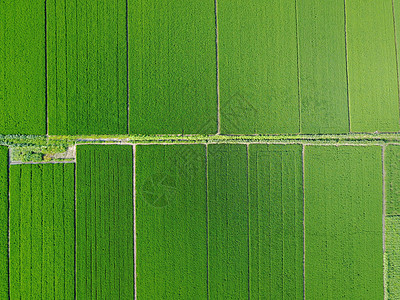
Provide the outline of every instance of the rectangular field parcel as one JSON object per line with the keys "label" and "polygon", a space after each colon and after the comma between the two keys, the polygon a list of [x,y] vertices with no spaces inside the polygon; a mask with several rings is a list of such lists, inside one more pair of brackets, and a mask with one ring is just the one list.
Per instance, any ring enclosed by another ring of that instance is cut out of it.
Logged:
{"label": "rectangular field parcel", "polygon": [[62,135],[91,134],[127,134],[128,105],[127,82],[127,56],[126,1],[120,0],[97,1],[93,0],[83,1],[48,0],[46,5],[47,19],[48,97],[48,104],[49,134]]}
{"label": "rectangular field parcel", "polygon": [[0,299],[7,299],[9,294],[9,276],[8,269],[9,271],[8,252],[8,159],[9,161],[8,152],[8,148],[0,145]]}
{"label": "rectangular field parcel", "polygon": [[385,185],[386,195],[385,193],[386,201],[385,205],[386,207],[385,212],[386,216],[393,215],[400,215],[400,145],[388,145],[385,150],[385,160],[384,164],[385,168]]}
{"label": "rectangular field parcel", "polygon": [[299,71],[301,119],[301,132],[306,134],[319,133],[348,133],[350,129],[348,115],[346,60],[344,8],[344,1],[325,1],[303,0],[297,2],[298,8],[299,63]]}
{"label": "rectangular field parcel", "polygon": [[296,20],[296,0],[290,0],[249,1],[241,0],[237,1],[222,0],[218,2],[218,43],[220,94],[221,132],[225,134],[258,134],[299,133],[299,117],[297,55]]}
{"label": "rectangular field parcel", "polygon": [[215,9],[214,0],[206,0],[202,1],[194,0],[165,1],[153,0],[144,1],[138,0],[128,0],[129,70],[130,126],[130,134],[178,134],[182,133],[201,134],[217,134],[217,105]]}
{"label": "rectangular field parcel", "polygon": [[0,134],[46,134],[46,79],[45,70],[46,66],[45,57],[45,1],[39,0],[28,1],[24,0],[17,0],[13,1],[0,1],[0,8],[0,122]]}
{"label": "rectangular field parcel", "polygon": [[134,250],[133,221],[133,146],[119,145],[77,145],[76,200],[76,291],[77,299],[89,299],[93,298],[106,299],[134,299]]}
{"label": "rectangular field parcel", "polygon": [[240,144],[208,145],[208,226],[209,288],[209,299],[247,299],[249,295],[249,233],[247,165],[247,152],[246,145]]}
{"label": "rectangular field parcel", "polygon": [[351,132],[390,132],[399,131],[399,101],[396,65],[396,51],[393,19],[392,0],[369,1],[359,0],[346,1],[346,22],[348,61],[348,80]]}
{"label": "rectangular field parcel", "polygon": [[385,219],[385,281],[385,299],[400,299],[400,216],[387,216]]}
{"label": "rectangular field parcel", "polygon": [[302,165],[302,145],[249,145],[249,182],[250,186],[249,203],[249,227],[250,299],[303,299],[303,188]]}
{"label": "rectangular field parcel", "polygon": [[75,169],[74,164],[38,164],[10,165],[10,255],[10,299],[35,299],[39,295],[44,299],[74,299],[74,217],[74,195]]}
{"label": "rectangular field parcel", "polygon": [[383,299],[383,275],[382,268],[383,264],[382,207],[382,174],[381,147],[375,146],[307,146],[305,150],[305,293],[306,299]]}
{"label": "rectangular field parcel", "polygon": [[137,263],[137,299],[207,299],[207,218],[206,177],[206,153],[204,145],[148,145],[136,147],[136,227]]}

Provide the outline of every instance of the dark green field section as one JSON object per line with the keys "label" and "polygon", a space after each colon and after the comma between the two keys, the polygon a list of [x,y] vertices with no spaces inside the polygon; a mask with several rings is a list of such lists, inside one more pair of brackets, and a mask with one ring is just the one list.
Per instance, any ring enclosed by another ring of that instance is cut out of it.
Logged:
{"label": "dark green field section", "polygon": [[208,145],[208,202],[209,272],[209,299],[247,299],[249,295],[249,227],[248,204],[247,153],[246,145],[230,144]]}
{"label": "dark green field section", "polygon": [[299,133],[299,116],[296,23],[296,0],[279,0],[263,1],[259,0],[250,2],[241,0],[237,1],[221,0],[218,3],[218,38],[221,133],[228,134],[262,134]]}
{"label": "dark green field section", "polygon": [[389,216],[385,218],[385,247],[386,245],[385,254],[385,299],[400,299],[400,216]]}
{"label": "dark green field section", "polygon": [[136,147],[136,207],[137,283],[137,299],[207,299],[207,229],[206,166],[206,151],[204,145],[150,145]]}
{"label": "dark green field section", "polygon": [[301,119],[301,132],[306,134],[321,133],[349,133],[349,128],[347,89],[346,58],[344,9],[344,1],[321,1],[306,0],[297,2],[298,10],[299,68]]}
{"label": "dark green field section", "polygon": [[10,165],[10,181],[9,185],[10,195],[9,201],[10,209],[10,247],[9,251],[10,267],[10,299],[36,299],[39,295],[44,299],[74,299],[74,184],[75,168],[74,164],[26,164],[26,165]]}
{"label": "dark green field section", "polygon": [[396,66],[396,51],[394,33],[392,0],[371,1],[353,0],[346,2],[346,23],[348,62],[349,100],[351,127],[351,132],[382,132],[399,131],[399,99]]}
{"label": "dark green field section", "polygon": [[249,145],[249,183],[250,187],[249,202],[249,227],[250,299],[303,299],[303,188],[302,165],[302,145]]}
{"label": "dark green field section", "polygon": [[182,133],[213,134],[217,133],[217,102],[215,9],[214,0],[199,1],[195,0],[164,1],[152,0],[147,1],[135,0],[128,0],[129,95],[130,103],[130,134],[177,134]]}
{"label": "dark green field section", "polygon": [[306,299],[383,299],[383,275],[382,268],[383,264],[382,183],[382,174],[381,147],[375,146],[368,147],[358,146],[307,146],[305,150],[305,293]]}
{"label": "dark green field section", "polygon": [[45,2],[37,0],[29,1],[18,0],[14,1],[1,1],[0,6],[0,134],[46,134],[46,108],[45,43]]}
{"label": "dark green field section", "polygon": [[77,191],[76,210],[76,295],[77,299],[134,299],[134,247],[133,224],[133,151],[132,146],[110,145],[84,145],[77,147],[76,187]]}
{"label": "dark green field section", "polygon": [[47,0],[46,4],[47,20],[47,57],[48,71],[47,75],[48,109],[48,119],[49,135],[105,134],[127,134],[128,111],[127,76],[127,40],[126,17],[126,1],[119,0],[101,1],[88,0],[88,1]]}
{"label": "dark green field section", "polygon": [[385,202],[386,211],[385,212],[386,216],[396,215],[400,215],[400,159],[400,145],[388,145],[385,150],[385,159],[384,163],[385,169],[385,187],[386,195],[385,193],[386,203]]}
{"label": "dark green field section", "polygon": [[0,221],[0,286],[0,299],[7,299],[9,291],[9,277],[8,246],[8,181],[8,162],[9,158],[8,153],[8,148],[1,145],[0,150]]}

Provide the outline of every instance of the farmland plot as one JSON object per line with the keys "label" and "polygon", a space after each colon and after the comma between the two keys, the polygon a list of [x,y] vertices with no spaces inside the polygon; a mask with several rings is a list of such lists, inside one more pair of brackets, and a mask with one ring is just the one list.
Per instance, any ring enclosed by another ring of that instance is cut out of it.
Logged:
{"label": "farmland plot", "polygon": [[373,146],[368,147],[356,146],[307,146],[305,151],[305,296],[309,299],[335,299],[339,298],[354,299],[383,299],[383,276],[382,272],[383,258],[382,213],[382,176],[381,147]]}
{"label": "farmland plot", "polygon": [[385,299],[399,299],[400,297],[400,234],[400,216],[387,216],[385,219],[385,243],[386,247],[385,256],[385,291],[386,295]]}
{"label": "farmland plot", "polygon": [[76,278],[77,282],[76,293],[78,299],[88,299],[92,298],[107,299],[134,299],[134,256],[133,217],[133,155],[132,146],[110,145],[83,145],[77,147],[76,198]]}
{"label": "farmland plot", "polygon": [[396,65],[395,41],[393,20],[392,1],[388,0],[373,1],[354,0],[346,2],[348,65],[349,86],[350,126],[352,132],[390,132],[399,131],[399,101]]}
{"label": "farmland plot", "polygon": [[250,185],[249,218],[250,298],[253,299],[303,299],[303,189],[302,166],[302,145],[249,145],[249,181]]}
{"label": "farmland plot", "polygon": [[207,299],[207,210],[206,187],[206,153],[204,145],[138,145],[136,150],[136,217],[137,273],[137,299]]}
{"label": "farmland plot", "polygon": [[257,134],[299,133],[299,113],[297,63],[296,14],[296,0],[247,1],[241,0],[237,1],[221,0],[218,4],[218,42],[219,64],[221,132],[225,134]]}
{"label": "farmland plot", "polygon": [[116,0],[86,1],[48,0],[46,5],[47,29],[48,87],[48,102],[49,134],[64,135],[89,134],[127,134],[128,107],[127,81],[126,1]]}
{"label": "farmland plot", "polygon": [[0,134],[46,134],[46,80],[45,69],[46,65],[45,58],[45,10],[44,1],[35,0],[31,1],[21,0],[14,1],[1,1],[0,6],[0,108]]}
{"label": "farmland plot", "polygon": [[215,134],[217,130],[217,98],[215,28],[215,13],[214,0],[199,1],[195,0],[164,1],[154,0],[143,1],[137,0],[128,0],[128,7],[129,88],[130,108],[130,134],[178,134],[182,133],[201,134]]}
{"label": "farmland plot", "polygon": [[74,174],[74,164],[35,164],[31,165],[10,165],[10,172],[10,288],[10,299],[33,299],[40,295],[45,299],[74,299]]}
{"label": "farmland plot", "polygon": [[9,291],[8,284],[9,284],[8,277],[8,222],[8,156],[8,148],[0,145],[0,221],[0,277],[0,299],[7,299]]}
{"label": "farmland plot", "polygon": [[299,46],[299,70],[301,118],[301,132],[306,134],[325,133],[348,133],[350,129],[348,115],[347,86],[345,38],[344,1],[321,1],[305,0],[298,2],[298,24]]}
{"label": "farmland plot", "polygon": [[247,166],[247,154],[246,145],[232,144],[208,145],[208,224],[209,290],[209,299],[247,299],[249,295],[249,232]]}
{"label": "farmland plot", "polygon": [[385,178],[386,182],[385,186],[386,192],[386,216],[393,215],[400,215],[400,152],[400,146],[396,145],[387,145],[385,152],[385,168],[386,174]]}

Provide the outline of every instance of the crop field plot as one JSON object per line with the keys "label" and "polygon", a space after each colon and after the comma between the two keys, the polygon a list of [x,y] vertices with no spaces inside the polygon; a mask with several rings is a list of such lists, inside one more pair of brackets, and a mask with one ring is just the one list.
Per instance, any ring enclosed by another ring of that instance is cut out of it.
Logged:
{"label": "crop field plot", "polygon": [[49,134],[55,135],[98,134],[126,134],[128,118],[127,65],[127,58],[126,1],[116,0],[86,1],[48,0],[46,6],[47,54],[48,76],[47,80],[48,102],[48,122]]}
{"label": "crop field plot", "polygon": [[400,159],[400,145],[388,145],[385,150],[385,178],[386,182],[385,186],[386,194],[386,201],[385,205],[386,209],[385,212],[386,216],[396,215],[400,215]]}
{"label": "crop field plot", "polygon": [[345,38],[344,1],[317,2],[312,0],[298,1],[298,8],[299,69],[301,120],[301,132],[309,134],[316,133],[346,133],[350,130],[349,126],[347,92],[346,55]]}
{"label": "crop field plot", "polygon": [[98,298],[103,299],[134,299],[134,247],[133,224],[133,151],[132,146],[110,145],[83,145],[77,147],[76,194],[76,295],[78,299]]}
{"label": "crop field plot", "polygon": [[42,164],[28,165],[11,165],[9,186],[10,194],[9,203],[10,221],[9,275],[10,299],[34,299],[40,295],[45,299],[74,299],[74,179],[74,164]]}
{"label": "crop field plot", "polygon": [[249,235],[248,205],[247,156],[246,145],[230,144],[222,145],[208,145],[208,242],[209,248],[208,252],[209,262],[209,299],[247,299],[249,295],[249,264],[248,260],[249,250],[248,243]]}
{"label": "crop field plot", "polygon": [[399,131],[399,101],[396,65],[396,51],[392,5],[392,1],[388,0],[372,1],[355,0],[346,2],[346,23],[348,62],[348,80],[351,132],[372,132],[377,131],[384,132]]}
{"label": "crop field plot", "polygon": [[400,229],[400,216],[387,216],[385,219],[385,247],[386,245],[385,254],[385,299],[399,299],[400,295]]}
{"label": "crop field plot", "polygon": [[238,1],[220,0],[218,4],[218,42],[220,95],[221,132],[225,134],[288,133],[299,133],[299,119],[297,61],[296,16],[296,0],[251,1]]}
{"label": "crop field plot", "polygon": [[217,102],[215,9],[213,0],[200,1],[194,0],[164,1],[152,0],[146,1],[128,0],[129,72],[130,122],[130,134],[179,134],[183,132],[193,134],[217,134]]}
{"label": "crop field plot", "polygon": [[[207,210],[206,187],[206,153],[204,145],[138,145],[136,149],[136,227],[137,263],[137,299],[207,299]],[[191,160],[186,160],[182,154],[189,148],[193,155]]]}
{"label": "crop field plot", "polygon": [[382,267],[383,263],[382,208],[382,172],[381,147],[345,146],[306,146],[305,151],[305,279],[305,296],[309,299],[335,299],[339,298],[354,299],[383,299],[383,276]]}
{"label": "crop field plot", "polygon": [[9,276],[8,271],[9,267],[8,260],[8,159],[9,161],[8,152],[8,148],[0,145],[0,221],[0,277],[0,299],[7,299],[9,290],[8,286],[9,280],[8,281]]}
{"label": "crop field plot", "polygon": [[45,13],[44,1],[35,0],[31,1],[18,0],[14,1],[0,1],[0,134],[46,134],[46,128],[46,79],[45,70],[46,66],[45,45]]}
{"label": "crop field plot", "polygon": [[302,145],[249,145],[249,182],[250,186],[249,201],[249,227],[250,299],[303,299],[303,188],[302,165]]}

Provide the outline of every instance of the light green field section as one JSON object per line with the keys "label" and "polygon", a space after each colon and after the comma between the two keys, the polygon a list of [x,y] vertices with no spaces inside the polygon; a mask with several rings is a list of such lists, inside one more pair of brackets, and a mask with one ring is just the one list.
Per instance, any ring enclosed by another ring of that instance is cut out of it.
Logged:
{"label": "light green field section", "polygon": [[386,195],[385,193],[386,201],[386,211],[385,209],[386,216],[395,215],[400,215],[400,145],[388,145],[385,150],[385,160],[384,164],[385,168],[385,185]]}
{"label": "light green field section", "polygon": [[132,146],[120,145],[82,145],[77,147],[76,201],[76,299],[134,299],[134,255],[133,216],[133,151]]}
{"label": "light green field section", "polygon": [[127,73],[126,1],[119,0],[97,1],[91,0],[85,1],[49,0],[46,3],[47,23],[48,94],[48,104],[49,134],[56,135],[99,134],[126,134],[128,114]]}
{"label": "light green field section", "polygon": [[250,299],[303,299],[303,188],[302,165],[302,145],[262,145],[249,145],[249,171],[250,197],[249,223],[250,295]]}
{"label": "light green field section", "polygon": [[299,133],[299,113],[298,90],[297,60],[296,19],[296,0],[247,1],[241,0],[236,1],[220,0],[218,4],[218,37],[220,108],[221,118],[221,132],[225,134]]}
{"label": "light green field section", "polygon": [[351,132],[392,132],[399,131],[399,101],[396,65],[395,40],[393,20],[392,1],[388,0],[373,1],[354,0],[346,2],[346,23],[348,59],[350,122]]}
{"label": "light green field section", "polygon": [[400,299],[400,216],[387,216],[385,219],[385,247],[386,245],[385,254],[385,299]]}
{"label": "light green field section", "polygon": [[358,146],[307,146],[305,150],[305,281],[305,299],[383,299],[383,275],[382,268],[383,264],[382,183],[382,174],[381,147],[373,146],[368,147]]}
{"label": "light green field section", "polygon": [[299,61],[301,120],[301,132],[306,134],[333,133],[349,133],[349,126],[347,92],[346,53],[345,38],[344,1],[339,0],[329,1],[321,1],[305,0],[297,2],[298,10]]}
{"label": "light green field section", "polygon": [[186,0],[168,1],[150,0],[146,1],[138,0],[128,0],[129,91],[130,107],[130,134],[178,134],[182,133],[199,134],[217,134],[217,103],[215,9],[214,0]]}
{"label": "light green field section", "polygon": [[0,150],[0,221],[1,219],[0,228],[0,299],[8,299],[9,293],[9,272],[8,249],[8,193],[8,162],[9,158],[8,153],[8,148],[1,145]]}
{"label": "light green field section", "polygon": [[208,145],[208,234],[209,240],[208,244],[209,270],[209,299],[247,299],[249,295],[249,233],[247,165],[247,152],[246,145],[232,144]]}
{"label": "light green field section", "polygon": [[137,299],[207,299],[207,239],[206,154],[205,145],[149,145],[136,147],[136,227],[137,263]]}
{"label": "light green field section", "polygon": [[37,0],[29,1],[18,0],[14,1],[0,1],[0,134],[46,134],[46,79],[45,70],[46,66],[45,59],[45,2]]}
{"label": "light green field section", "polygon": [[25,165],[10,165],[10,172],[10,293],[10,299],[35,299],[39,295],[44,299],[74,299],[74,186],[75,168],[74,164],[30,164]]}

